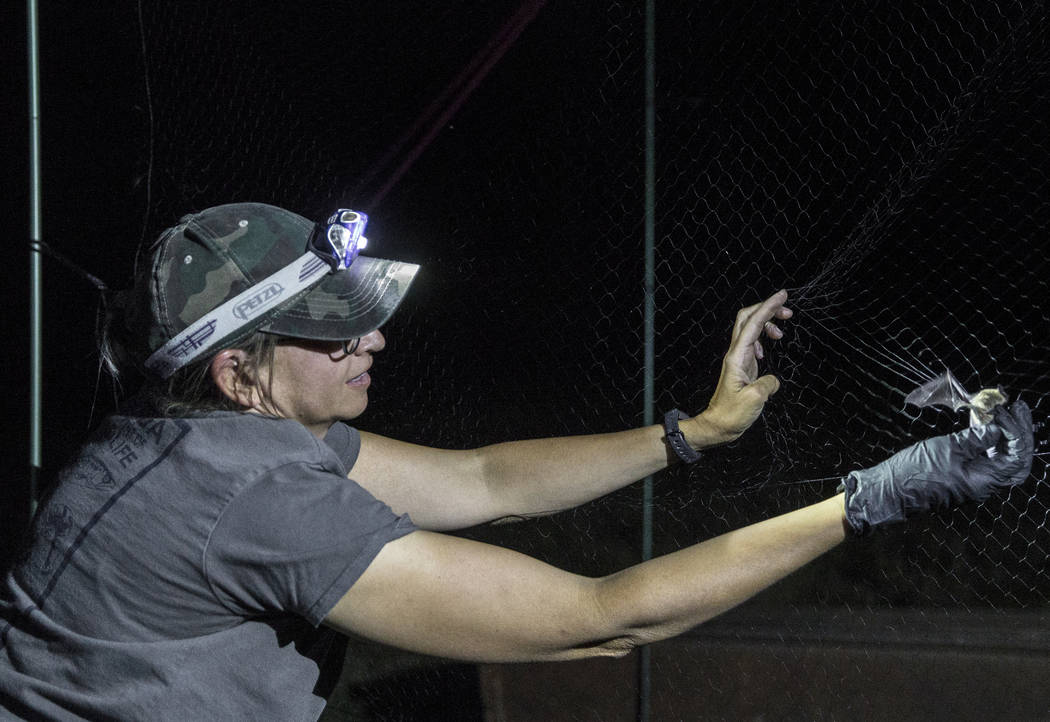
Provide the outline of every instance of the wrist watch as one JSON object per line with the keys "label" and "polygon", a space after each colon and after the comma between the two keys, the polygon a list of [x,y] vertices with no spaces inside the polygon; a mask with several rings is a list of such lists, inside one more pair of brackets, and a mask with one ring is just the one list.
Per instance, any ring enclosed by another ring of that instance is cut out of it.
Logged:
{"label": "wrist watch", "polygon": [[679,421],[689,419],[689,416],[677,409],[672,409],[665,414],[663,425],[667,441],[676,456],[686,463],[693,463],[700,459],[701,455],[688,444],[679,426]]}

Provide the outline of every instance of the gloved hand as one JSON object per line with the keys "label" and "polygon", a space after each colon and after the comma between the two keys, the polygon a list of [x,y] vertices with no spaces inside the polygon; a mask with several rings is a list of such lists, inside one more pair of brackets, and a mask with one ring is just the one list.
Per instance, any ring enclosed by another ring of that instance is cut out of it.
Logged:
{"label": "gloved hand", "polygon": [[[984,501],[996,490],[1025,482],[1030,472],[1034,448],[1031,409],[1022,401],[1015,401],[1008,410],[1002,406],[996,407],[993,421],[983,426],[974,426],[955,433],[918,442],[872,468],[852,472],[845,477],[840,488],[846,491],[846,520],[857,534],[867,534],[875,527],[901,521],[920,513],[948,508],[967,501]],[[985,451],[994,447],[995,451],[991,457]]]}

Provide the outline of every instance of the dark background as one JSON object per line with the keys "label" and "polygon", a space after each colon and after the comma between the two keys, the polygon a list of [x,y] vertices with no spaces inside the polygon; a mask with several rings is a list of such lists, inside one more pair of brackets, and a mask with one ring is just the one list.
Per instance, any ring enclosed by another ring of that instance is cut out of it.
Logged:
{"label": "dark background", "polygon": [[[317,219],[343,204],[370,212],[371,253],[424,264],[424,271],[391,325],[362,427],[419,443],[463,448],[510,438],[605,431],[638,425],[643,413],[644,9],[638,5],[507,2],[402,3],[144,2],[98,6],[69,2],[41,3],[43,238],[118,289],[130,276],[135,249],[186,212],[234,200],[270,201]],[[654,479],[655,549],[662,552],[827,496],[845,471],[877,461],[915,437],[946,431],[965,420],[942,411],[904,407],[903,398],[917,382],[948,367],[970,390],[998,384],[1046,417],[1048,313],[1048,32],[1045,3],[821,4],[771,9],[759,3],[659,2],[656,20],[656,409],[701,410],[711,392],[735,310],[781,287],[790,287],[797,316],[768,363],[785,383],[759,423],[742,441]],[[1048,490],[1041,458],[1028,484],[998,499],[847,544],[734,613],[655,655],[653,677],[668,719],[704,717],[685,689],[703,689],[710,719],[804,709],[798,718],[834,718],[849,708],[852,682],[926,654],[978,655],[948,667],[964,690],[997,664],[1020,668],[1048,652],[1039,621],[1047,602]],[[99,373],[92,335],[99,295],[60,265],[45,259],[44,484],[114,401],[113,387]],[[471,718],[501,678],[507,700],[531,683],[513,667],[482,671],[361,647],[337,707],[379,719]],[[642,490],[636,485],[570,513],[465,534],[514,547],[580,573],[606,574],[640,559]],[[2,549],[9,560],[25,520],[27,485],[26,245],[27,185],[23,88],[9,76],[11,265],[8,309],[15,342],[7,378],[15,428],[5,437],[13,467],[3,488]],[[616,676],[607,669],[578,694],[580,719],[595,715]],[[785,671],[797,681],[772,702],[749,682]],[[893,694],[868,687],[851,708],[877,715]],[[494,64],[473,87],[456,81],[475,57]],[[24,36],[13,33],[8,67],[24,70]],[[1013,691],[1028,716],[1047,707],[1045,697]],[[555,680],[593,679],[578,667],[552,674]]]}

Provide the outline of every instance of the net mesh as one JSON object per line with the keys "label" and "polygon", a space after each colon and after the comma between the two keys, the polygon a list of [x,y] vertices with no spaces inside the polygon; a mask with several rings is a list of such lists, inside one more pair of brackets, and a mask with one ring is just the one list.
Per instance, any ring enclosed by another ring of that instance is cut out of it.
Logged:
{"label": "net mesh", "polygon": [[[956,428],[964,415],[903,404],[912,388],[948,368],[970,390],[999,385],[1046,418],[1048,290],[1048,18],[1044,2],[809,5],[665,1],[657,3],[656,176],[656,407],[700,411],[712,392],[736,310],[786,286],[796,313],[768,360],[783,386],[745,438],[653,480],[657,554],[828,496],[843,473],[881,460],[912,440]],[[373,196],[413,149],[422,151],[409,171],[370,209],[373,253],[422,263],[425,270],[388,331],[363,428],[434,446],[467,447],[513,438],[615,430],[641,423],[643,398],[644,13],[639,3],[551,3],[511,42],[499,32],[522,6],[515,2],[416,4],[410,12],[396,3],[143,3],[127,29],[142,40],[146,69],[138,144],[147,220],[126,237],[150,237],[185,211],[234,200],[273,202],[315,217]],[[1044,456],[1038,456],[1029,483],[981,506],[961,508],[848,545],[759,597],[752,606],[803,620],[805,610],[910,608],[1004,612],[1042,607],[1047,601],[1050,495]],[[573,511],[522,524],[472,530],[469,535],[517,548],[571,570],[599,575],[638,561],[642,496],[634,486]],[[481,53],[505,52],[428,142],[408,129]]]}
{"label": "net mesh", "polygon": [[[792,506],[814,492],[806,481],[874,462],[909,439],[946,431],[961,418],[943,410],[904,407],[903,398],[916,385],[949,368],[972,390],[999,384],[1041,412],[1047,377],[1034,364],[1047,320],[1036,289],[1045,284],[1044,126],[1046,95],[1045,13],[1035,6],[998,4],[995,12],[945,3],[908,13],[785,9],[780,18],[734,11],[713,24],[709,16],[678,24],[686,38],[699,31],[724,40],[702,45],[713,53],[677,53],[661,62],[675,94],[691,99],[676,108],[664,144],[669,170],[660,172],[660,208],[674,207],[663,288],[672,289],[715,269],[728,290],[703,288],[704,299],[671,295],[660,307],[676,310],[674,338],[687,338],[714,326],[688,309],[724,309],[719,300],[760,296],[763,287],[790,286],[798,315],[775,363],[786,384],[765,418],[764,435],[725,455],[717,474],[720,490],[754,490],[768,504]],[[900,568],[843,586],[840,601],[868,601],[868,587],[893,604],[1010,606],[1041,602],[1046,595],[1036,537],[1047,511],[1042,483],[1015,490],[1005,499],[899,531],[916,543],[885,558]],[[673,398],[687,395],[685,355],[665,339],[659,367]],[[1045,464],[1038,459],[1033,476],[1045,480]],[[731,491],[727,515],[740,503]]]}

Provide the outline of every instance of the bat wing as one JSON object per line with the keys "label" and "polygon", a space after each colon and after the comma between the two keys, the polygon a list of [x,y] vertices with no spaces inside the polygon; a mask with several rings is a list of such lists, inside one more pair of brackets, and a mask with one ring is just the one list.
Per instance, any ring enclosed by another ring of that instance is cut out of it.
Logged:
{"label": "bat wing", "polygon": [[971,396],[954,377],[948,369],[944,373],[931,379],[910,392],[904,402],[918,407],[937,406],[944,406],[950,408],[954,411],[971,406]]}

